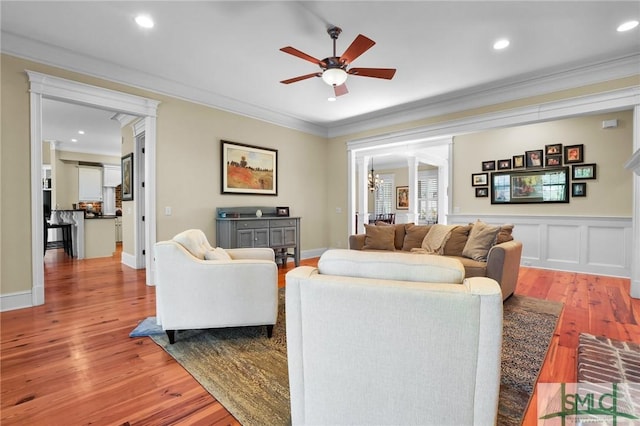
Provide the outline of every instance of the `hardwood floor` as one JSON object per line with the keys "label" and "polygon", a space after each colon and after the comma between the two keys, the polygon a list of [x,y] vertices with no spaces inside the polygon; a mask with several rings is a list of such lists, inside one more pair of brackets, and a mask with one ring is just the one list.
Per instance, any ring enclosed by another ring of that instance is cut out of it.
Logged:
{"label": "hardwood floor", "polygon": [[[145,273],[121,265],[119,252],[110,258],[78,260],[68,258],[59,250],[48,250],[45,260],[45,306],[1,313],[0,382],[0,424],[5,425],[231,425],[239,424],[228,412],[167,354],[148,338],[129,338],[128,334],[140,320],[155,313],[155,289],[145,285]],[[540,376],[542,382],[575,381],[575,353],[579,332],[587,332],[622,340],[640,341],[640,300],[629,298],[629,280],[617,278],[522,268],[516,293],[564,302],[565,307]],[[536,425],[535,403],[526,414],[524,425]],[[287,268],[280,268],[279,285],[284,287],[284,273],[293,268],[291,262]],[[318,259],[308,259],[301,263],[314,266]]]}

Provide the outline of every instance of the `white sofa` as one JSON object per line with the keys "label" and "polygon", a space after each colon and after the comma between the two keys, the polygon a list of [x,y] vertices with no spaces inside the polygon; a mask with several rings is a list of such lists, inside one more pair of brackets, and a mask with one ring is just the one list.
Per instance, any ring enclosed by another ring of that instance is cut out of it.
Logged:
{"label": "white sofa", "polygon": [[211,247],[202,230],[188,230],[176,235],[172,240],[156,242],[154,255],[156,270],[156,308],[157,322],[166,331],[172,344],[175,340],[175,330],[266,325],[269,338],[277,319],[278,303],[277,263],[275,263],[273,250],[269,248],[221,249]]}
{"label": "white sofa", "polygon": [[317,268],[302,266],[286,274],[286,321],[292,421],[294,425],[388,424],[399,425],[492,425],[496,423],[500,380],[502,329],[502,293],[497,281],[484,277],[464,278],[465,271],[460,262],[446,257],[387,252],[367,252],[351,250],[329,250],[322,255]]}

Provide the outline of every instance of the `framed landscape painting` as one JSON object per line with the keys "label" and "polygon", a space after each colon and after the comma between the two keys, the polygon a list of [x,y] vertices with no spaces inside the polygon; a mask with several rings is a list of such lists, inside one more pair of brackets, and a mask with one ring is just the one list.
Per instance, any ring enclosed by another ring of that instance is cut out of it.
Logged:
{"label": "framed landscape painting", "polygon": [[278,163],[277,158],[278,154],[277,150],[221,140],[221,193],[226,194],[277,195],[277,175]]}

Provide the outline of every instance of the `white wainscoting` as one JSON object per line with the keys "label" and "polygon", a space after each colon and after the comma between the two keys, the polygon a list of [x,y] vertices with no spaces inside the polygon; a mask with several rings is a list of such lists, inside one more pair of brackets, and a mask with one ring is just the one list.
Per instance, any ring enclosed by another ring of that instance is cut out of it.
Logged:
{"label": "white wainscoting", "polygon": [[479,219],[490,224],[501,224],[510,223],[514,224],[513,236],[524,244],[521,265],[541,268],[629,278],[631,274],[632,230],[632,217],[525,216],[519,215],[467,215],[455,214],[448,216],[448,223],[470,223]]}

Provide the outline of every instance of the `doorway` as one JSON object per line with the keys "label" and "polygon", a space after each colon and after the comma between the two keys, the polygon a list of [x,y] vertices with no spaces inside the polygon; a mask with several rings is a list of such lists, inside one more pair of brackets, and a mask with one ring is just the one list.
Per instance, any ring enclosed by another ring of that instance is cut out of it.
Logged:
{"label": "doorway", "polygon": [[31,135],[30,142],[31,164],[31,216],[32,246],[32,284],[31,301],[33,306],[44,304],[43,231],[43,221],[38,219],[43,217],[42,172],[42,99],[52,99],[110,110],[129,115],[143,117],[146,149],[145,162],[145,181],[146,197],[140,209],[146,211],[144,241],[135,241],[136,257],[140,256],[142,265],[146,268],[147,285],[154,283],[154,275],[149,255],[145,260],[139,247],[152,247],[156,240],[155,223],[155,211],[152,207],[155,203],[155,154],[156,132],[156,115],[159,102],[154,100],[85,84],[31,71],[26,71],[29,79],[30,89],[30,121]]}

